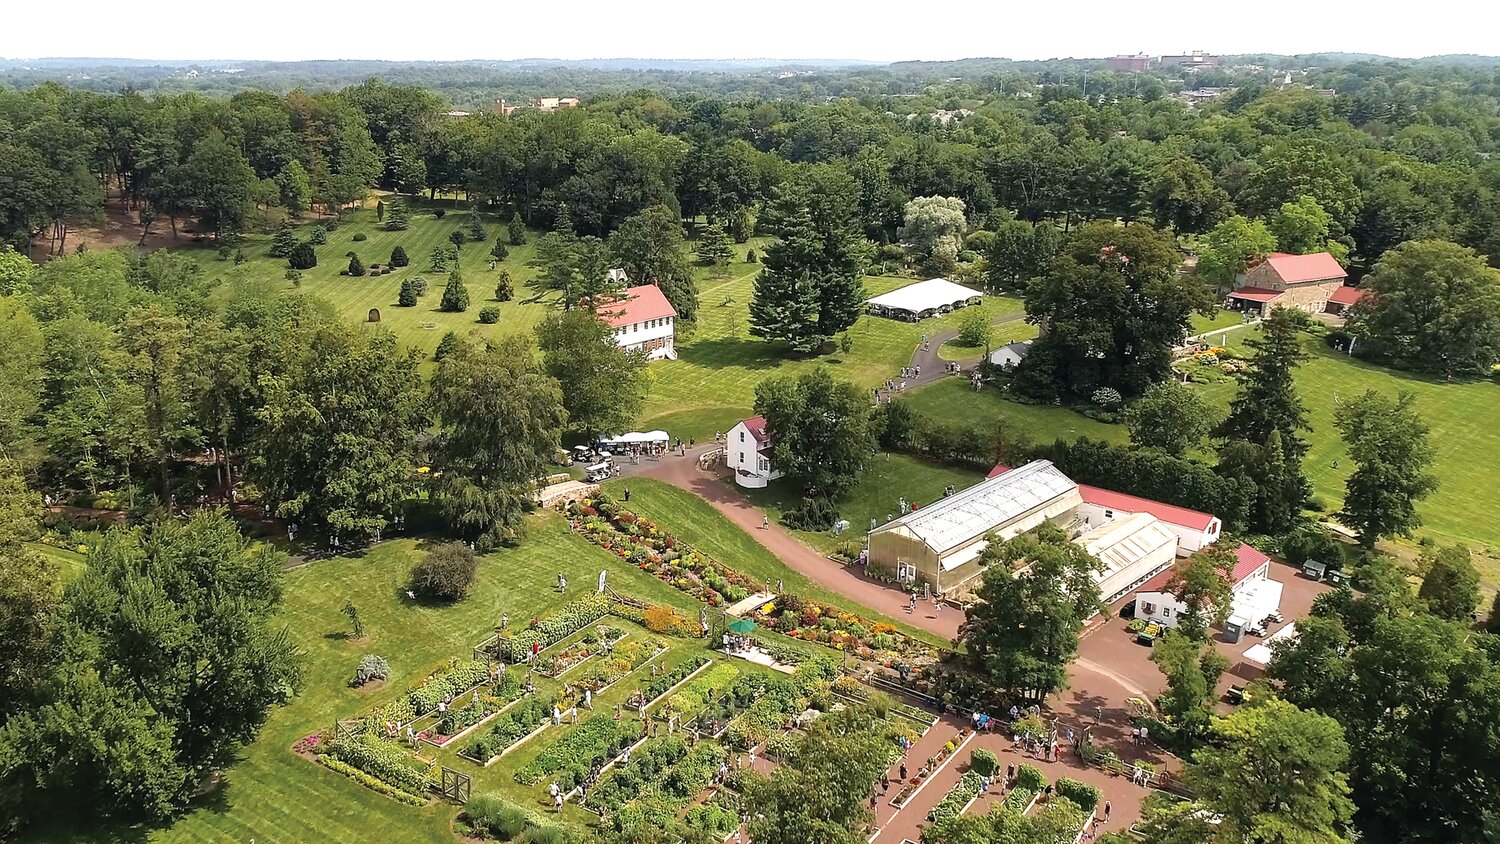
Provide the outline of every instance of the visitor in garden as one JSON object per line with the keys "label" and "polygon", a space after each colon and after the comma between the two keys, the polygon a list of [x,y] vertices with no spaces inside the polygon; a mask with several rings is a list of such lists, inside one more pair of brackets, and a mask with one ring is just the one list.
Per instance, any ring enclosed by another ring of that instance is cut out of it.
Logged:
{"label": "visitor in garden", "polygon": [[906,764],[903,760],[899,767],[899,778],[904,784],[908,777],[908,769]]}
{"label": "visitor in garden", "polygon": [[763,515],[762,529],[767,529],[769,526],[769,519],[768,515]]}
{"label": "visitor in garden", "polygon": [[584,702],[585,708],[592,710],[592,691],[589,689],[585,689],[584,696]]}
{"label": "visitor in garden", "polygon": [[631,497],[631,491],[629,487],[625,487],[623,493],[623,500],[628,503]]}
{"label": "visitor in garden", "polygon": [[558,784],[554,781],[549,784],[548,790],[550,797],[555,798],[559,795],[560,791]]}
{"label": "visitor in garden", "polygon": [[500,625],[502,631],[508,628],[508,613],[502,612],[501,627]]}
{"label": "visitor in garden", "polygon": [[554,703],[553,710],[553,720],[554,726],[561,724],[561,711]]}

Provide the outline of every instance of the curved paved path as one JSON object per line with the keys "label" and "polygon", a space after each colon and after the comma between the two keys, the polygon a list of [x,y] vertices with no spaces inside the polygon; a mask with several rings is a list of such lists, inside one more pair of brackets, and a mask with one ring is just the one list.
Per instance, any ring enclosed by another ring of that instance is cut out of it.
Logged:
{"label": "curved paved path", "polygon": [[[982,361],[983,355],[952,361],[944,360],[940,355],[939,351],[943,344],[956,338],[960,332],[955,329],[929,334],[926,351],[919,344],[914,351],[908,366],[920,369],[922,375],[902,379],[897,375],[893,375],[892,380],[898,383],[904,380],[908,391],[936,381],[949,375],[945,368],[946,364],[956,362],[967,371]],[[1007,314],[993,322],[996,326],[1024,320],[1025,313]],[[882,395],[891,395],[882,389]]]}
{"label": "curved paved path", "polygon": [[717,447],[712,443],[687,450],[686,456],[667,457],[650,464],[643,464],[633,474],[663,481],[698,495],[790,567],[822,586],[847,596],[869,608],[949,640],[956,639],[963,611],[949,606],[937,611],[931,602],[919,602],[917,612],[908,614],[906,593],[865,577],[854,568],[841,565],[825,557],[786,531],[775,522],[763,527],[763,515],[743,495],[715,476],[697,469],[697,456]]}

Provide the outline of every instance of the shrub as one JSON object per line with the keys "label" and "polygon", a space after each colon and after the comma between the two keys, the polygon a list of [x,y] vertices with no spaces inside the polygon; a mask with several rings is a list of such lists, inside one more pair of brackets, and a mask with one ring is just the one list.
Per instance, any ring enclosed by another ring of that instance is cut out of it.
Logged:
{"label": "shrub", "polygon": [[316,267],[318,262],[315,250],[310,243],[302,243],[294,247],[288,257],[289,266],[294,270],[306,270]]}
{"label": "shrub", "polygon": [[499,274],[497,284],[495,290],[495,297],[497,301],[504,302],[510,301],[513,297],[513,288],[511,276],[508,271],[501,270]]}
{"label": "shrub", "polygon": [[450,273],[448,281],[444,289],[439,309],[445,312],[464,312],[469,306],[469,294],[458,269],[454,268]]}
{"label": "shrub", "polygon": [[1101,387],[1093,392],[1091,399],[1094,404],[1105,410],[1112,410],[1118,408],[1124,399],[1119,391],[1111,387]]}
{"label": "shrub", "polygon": [[500,308],[493,306],[486,306],[479,311],[478,317],[478,321],[483,324],[495,324],[499,322],[501,314]]}
{"label": "shrub", "polygon": [[814,531],[830,529],[838,519],[838,514],[827,497],[805,498],[799,506],[788,510],[782,514],[781,523],[793,529]]}
{"label": "shrub", "polygon": [[457,541],[439,545],[414,566],[411,573],[411,588],[418,594],[428,598],[446,601],[456,601],[462,599],[473,581],[477,567],[477,556],[465,545]]}
{"label": "shrub", "polygon": [[403,279],[399,290],[397,304],[402,307],[414,307],[418,302],[418,298],[413,278]]}
{"label": "shrub", "polygon": [[972,347],[987,346],[990,341],[992,330],[989,318],[982,310],[975,308],[968,310],[963,314],[957,339],[960,344]]}
{"label": "shrub", "polygon": [[531,823],[530,815],[524,808],[493,793],[481,793],[472,796],[465,806],[465,812],[470,823],[476,830],[503,841],[509,841],[521,835]]}
{"label": "shrub", "polygon": [[442,208],[438,208],[433,210],[434,218],[438,219],[442,219],[446,213],[446,209]]}
{"label": "shrub", "polygon": [[411,279],[413,287],[418,297],[424,296],[428,288],[428,282],[423,276],[416,276]]}
{"label": "shrub", "polygon": [[979,775],[989,777],[994,776],[1000,769],[1000,759],[993,753],[981,747],[972,751],[970,759],[970,769]]}
{"label": "shrub", "polygon": [[1066,777],[1061,777],[1055,783],[1056,791],[1059,796],[1069,799],[1086,812],[1093,812],[1101,797],[1101,791],[1097,787]]}
{"label": "shrub", "polygon": [[449,662],[448,667],[430,676],[421,684],[407,692],[407,701],[411,714],[416,715],[426,713],[436,708],[439,703],[453,698],[487,679],[489,675],[488,666],[482,662],[471,660],[461,662],[456,659]]}
{"label": "shrub", "polygon": [[758,262],[757,252],[752,248],[747,250],[745,261],[748,264],[754,264]]}
{"label": "shrub", "polygon": [[327,235],[330,227],[327,224],[315,226],[310,233],[309,242],[314,245],[322,245],[327,243]]}
{"label": "shrub", "polygon": [[1045,777],[1039,769],[1028,763],[1023,763],[1019,766],[1016,778],[1016,788],[1034,791],[1042,790],[1046,782]]}
{"label": "shrub", "polygon": [[410,805],[423,805],[426,801],[421,797],[391,785],[366,773],[347,763],[327,755],[318,756],[319,762],[330,769],[358,782],[366,787]]}
{"label": "shrub", "polygon": [[384,680],[388,678],[390,669],[386,659],[380,656],[372,654],[363,656],[357,666],[351,685],[356,686],[361,686],[374,680]]}
{"label": "shrub", "polygon": [[295,269],[289,269],[285,271],[284,279],[292,283],[294,287],[300,287],[303,277],[302,271]]}
{"label": "shrub", "polygon": [[388,264],[392,267],[399,268],[409,266],[409,258],[403,246],[398,245],[393,248]]}
{"label": "shrub", "polygon": [[357,255],[351,255],[348,266],[346,271],[349,276],[357,277],[364,276],[366,272],[365,266]]}
{"label": "shrub", "polygon": [[357,232],[352,236],[352,240],[356,242],[362,242],[367,240],[367,234],[361,231],[362,232]]}

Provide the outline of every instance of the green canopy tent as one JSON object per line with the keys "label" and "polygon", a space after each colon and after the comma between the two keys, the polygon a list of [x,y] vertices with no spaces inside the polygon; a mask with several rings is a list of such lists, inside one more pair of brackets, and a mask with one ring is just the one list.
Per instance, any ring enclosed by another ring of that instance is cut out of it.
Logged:
{"label": "green canopy tent", "polygon": [[755,629],[756,625],[754,621],[744,618],[733,621],[728,625],[728,629],[731,633],[740,634],[749,634]]}

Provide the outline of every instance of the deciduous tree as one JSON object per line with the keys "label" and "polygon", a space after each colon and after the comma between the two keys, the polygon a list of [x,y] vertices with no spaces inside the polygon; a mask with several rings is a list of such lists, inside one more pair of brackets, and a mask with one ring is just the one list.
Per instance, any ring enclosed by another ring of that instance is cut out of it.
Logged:
{"label": "deciduous tree", "polygon": [[1434,454],[1428,439],[1429,428],[1416,411],[1414,394],[1403,392],[1394,397],[1370,390],[1337,406],[1334,418],[1356,467],[1346,482],[1345,499],[1338,518],[1358,532],[1363,546],[1372,549],[1378,539],[1408,534],[1422,523],[1414,505],[1437,488],[1437,478],[1429,472]]}
{"label": "deciduous tree", "polygon": [[766,430],[772,441],[771,463],[804,496],[837,499],[852,489],[875,447],[867,391],[849,381],[835,378],[829,370],[820,367],[800,376],[778,376],[762,380],[756,387],[754,410],[766,419]]}
{"label": "deciduous tree", "polygon": [[569,429],[589,436],[622,432],[635,419],[643,404],[649,378],[644,353],[622,349],[616,341],[613,329],[590,312],[576,310],[549,314],[536,329],[546,372],[561,385]]}
{"label": "deciduous tree", "polygon": [[1196,392],[1173,379],[1153,385],[1127,409],[1125,420],[1132,444],[1147,448],[1155,448],[1175,456],[1181,456],[1197,448],[1217,423],[1217,412]]}

